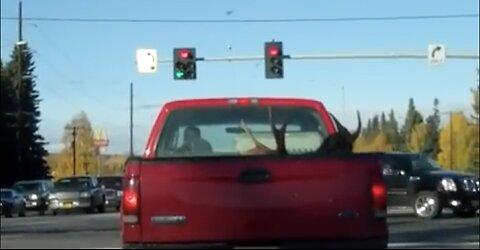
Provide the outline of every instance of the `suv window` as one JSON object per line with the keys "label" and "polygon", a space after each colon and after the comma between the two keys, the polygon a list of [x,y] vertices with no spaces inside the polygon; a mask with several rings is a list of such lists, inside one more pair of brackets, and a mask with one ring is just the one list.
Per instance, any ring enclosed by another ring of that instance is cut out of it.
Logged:
{"label": "suv window", "polygon": [[121,190],[122,188],[122,184],[123,180],[122,177],[99,177],[98,180],[100,184],[105,186],[106,188],[113,189],[117,189]]}
{"label": "suv window", "polygon": [[43,186],[41,182],[19,182],[15,184],[14,184],[12,188],[16,191],[21,192],[41,192],[42,190],[42,186]]}
{"label": "suv window", "polygon": [[287,149],[291,154],[311,152],[319,148],[327,135],[326,126],[314,108],[304,107],[277,106],[271,107],[251,105],[253,106],[233,106],[198,108],[180,109],[171,112],[166,120],[157,145],[156,153],[157,157],[203,156],[237,155],[254,147],[253,141],[247,135],[241,127],[242,120],[260,142],[273,149],[277,147],[270,126],[270,112],[273,117],[277,126],[280,127],[287,117],[291,121],[287,127],[286,144]]}
{"label": "suv window", "polygon": [[412,169],[412,163],[410,159],[410,156],[406,155],[402,155],[401,154],[397,155],[387,155],[384,157],[382,166],[384,175],[391,175],[399,171],[403,171],[407,173],[410,173]]}

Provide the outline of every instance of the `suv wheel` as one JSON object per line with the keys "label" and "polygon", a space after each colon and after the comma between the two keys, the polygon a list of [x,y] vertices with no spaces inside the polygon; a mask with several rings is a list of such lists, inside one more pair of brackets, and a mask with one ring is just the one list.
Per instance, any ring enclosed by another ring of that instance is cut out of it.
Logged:
{"label": "suv wheel", "polygon": [[102,200],[101,205],[100,203],[97,207],[97,211],[100,213],[105,213],[106,208],[105,207],[105,197],[103,197]]}
{"label": "suv wheel", "polygon": [[419,193],[418,193],[414,201],[413,208],[417,217],[425,219],[432,219],[440,217],[442,212],[443,208],[440,203],[440,200],[436,192],[421,192]]}

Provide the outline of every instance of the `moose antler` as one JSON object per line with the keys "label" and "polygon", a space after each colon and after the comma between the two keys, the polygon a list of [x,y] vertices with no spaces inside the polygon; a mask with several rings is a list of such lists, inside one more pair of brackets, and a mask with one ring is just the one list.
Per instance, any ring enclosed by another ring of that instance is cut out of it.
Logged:
{"label": "moose antler", "polygon": [[269,112],[269,116],[271,129],[277,146],[277,153],[283,155],[289,154],[288,153],[286,147],[285,139],[286,135],[286,130],[287,126],[290,122],[290,118],[286,118],[279,130],[275,125],[272,112],[270,107],[268,110]]}
{"label": "moose antler", "polygon": [[241,127],[252,140],[254,143],[255,147],[244,152],[241,152],[241,154],[246,155],[257,155],[277,153],[282,155],[287,153],[285,141],[286,128],[289,122],[288,118],[283,124],[280,129],[276,128],[271,109],[271,107],[268,108],[269,114],[269,120],[271,129],[277,146],[276,150],[271,149],[259,141],[252,133],[245,123],[243,119],[241,120],[240,125]]}
{"label": "moose antler", "polygon": [[268,154],[273,152],[274,151],[262,143],[254,136],[249,128],[248,128],[243,119],[242,119],[240,123],[241,128],[244,130],[247,135],[253,142],[255,146],[255,147],[246,151],[242,152],[241,153],[241,154],[246,155]]}
{"label": "moose antler", "polygon": [[353,147],[355,140],[359,137],[362,127],[360,113],[361,112],[357,111],[358,125],[356,130],[354,133],[350,133],[336,118],[333,114],[331,116],[337,128],[337,132],[331,135],[326,138],[321,146],[318,150],[318,153],[326,154],[329,153],[349,153],[353,152]]}

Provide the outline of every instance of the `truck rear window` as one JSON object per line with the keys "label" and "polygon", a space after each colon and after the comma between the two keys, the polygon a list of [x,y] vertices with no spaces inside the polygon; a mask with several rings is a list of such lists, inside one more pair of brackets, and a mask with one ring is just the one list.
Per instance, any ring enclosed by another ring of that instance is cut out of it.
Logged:
{"label": "truck rear window", "polygon": [[237,155],[254,147],[252,139],[245,133],[240,124],[242,119],[258,140],[270,148],[275,149],[276,145],[270,125],[270,111],[277,127],[280,127],[287,117],[291,121],[287,127],[286,140],[286,146],[289,153],[294,154],[306,153],[317,150],[327,135],[326,127],[319,114],[314,109],[307,107],[280,107],[253,106],[204,107],[173,110],[169,115],[166,120],[157,145],[156,152],[156,157],[221,156],[230,156]]}

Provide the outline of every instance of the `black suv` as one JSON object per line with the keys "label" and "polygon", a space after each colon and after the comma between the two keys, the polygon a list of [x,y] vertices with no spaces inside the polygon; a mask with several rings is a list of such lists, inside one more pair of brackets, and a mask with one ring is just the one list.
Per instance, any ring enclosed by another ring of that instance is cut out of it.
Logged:
{"label": "black suv", "polygon": [[26,209],[32,211],[38,211],[39,215],[44,215],[47,210],[48,210],[49,202],[48,198],[53,189],[53,182],[49,180],[31,180],[29,181],[20,181],[15,183],[12,188],[22,195],[25,199],[26,203]]}
{"label": "black suv", "polygon": [[105,191],[106,199],[106,206],[115,208],[118,211],[120,211],[121,202],[123,195],[123,186],[122,184],[123,180],[122,176],[101,176],[103,177],[98,177],[98,180],[100,184]]}
{"label": "black suv", "polygon": [[387,185],[388,193],[388,207],[402,206],[403,207],[408,206],[413,208],[417,216],[423,218],[435,218],[441,215],[443,208],[451,208],[457,216],[464,217],[474,217],[479,207],[480,189],[479,178],[475,176],[466,174],[452,172],[443,170],[434,160],[423,154],[399,153],[388,153],[383,155],[382,163],[384,179]]}

